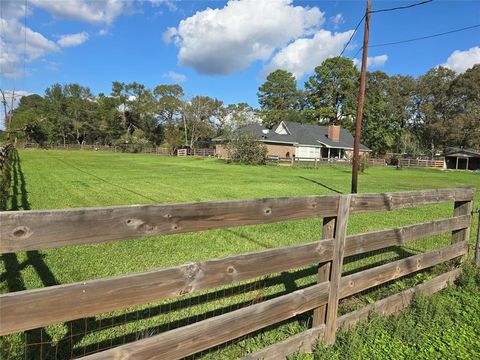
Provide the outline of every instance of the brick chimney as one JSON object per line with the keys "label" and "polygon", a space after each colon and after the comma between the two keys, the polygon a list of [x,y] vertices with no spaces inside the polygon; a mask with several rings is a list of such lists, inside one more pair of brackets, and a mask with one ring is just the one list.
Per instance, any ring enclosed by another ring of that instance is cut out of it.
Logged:
{"label": "brick chimney", "polygon": [[340,131],[341,127],[337,125],[329,125],[328,128],[328,138],[333,141],[338,142],[340,139]]}

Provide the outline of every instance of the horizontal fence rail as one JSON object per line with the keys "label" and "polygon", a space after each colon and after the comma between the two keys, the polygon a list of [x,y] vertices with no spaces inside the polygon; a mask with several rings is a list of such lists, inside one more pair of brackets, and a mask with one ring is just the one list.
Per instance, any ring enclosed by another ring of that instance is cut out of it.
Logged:
{"label": "horizontal fence rail", "polygon": [[[178,233],[319,217],[324,218],[324,232],[320,241],[202,261],[144,272],[15,292],[0,295],[0,336],[95,315],[229,285],[320,263],[317,284],[249,306],[108,350],[90,355],[85,359],[176,359],[195,354],[314,309],[314,328],[246,358],[259,358],[262,353],[287,355],[298,350],[307,350],[322,336],[327,344],[333,344],[338,326],[352,324],[366,316],[365,309],[337,318],[337,308],[340,300],[371,288],[454,259],[463,259],[468,253],[474,191],[471,187],[391,193],[359,194],[158,205],[143,205],[82,209],[0,212],[0,251],[6,253]],[[377,211],[388,211],[454,201],[453,217],[362,234],[346,235],[349,214]],[[371,252],[447,232],[451,234],[451,245],[350,274],[342,276],[343,258]],[[416,291],[436,292],[458,277],[458,269],[412,288],[373,304],[369,308],[380,313],[391,313],[407,305]]]}
{"label": "horizontal fence rail", "polygon": [[399,158],[398,163],[400,167],[417,167],[438,168],[444,168],[444,161],[442,160],[429,160],[407,159],[400,159]]}
{"label": "horizontal fence rail", "polygon": [[[294,198],[283,198],[158,205],[142,205],[81,209],[0,212],[0,253],[4,253],[66,246],[136,238],[143,236],[154,236],[239,226],[264,224],[290,220],[297,220],[318,217],[336,216],[340,194],[326,196],[310,196]],[[407,192],[352,195],[350,213],[392,210],[451,201],[465,201],[473,198],[473,188],[455,188]]]}
{"label": "horizontal fence rail", "polygon": [[[113,310],[187,294],[196,291],[209,289],[295,268],[331,260],[333,256],[333,239],[298,245],[188,264],[141,273],[48,287],[34,290],[16,292],[0,296],[2,325],[0,335],[11,332],[27,330],[57,322],[71,320]],[[345,253],[346,257],[404,243],[418,239],[464,228],[470,224],[471,218],[468,214],[458,217],[394,229],[365,234],[351,235],[346,238]]]}

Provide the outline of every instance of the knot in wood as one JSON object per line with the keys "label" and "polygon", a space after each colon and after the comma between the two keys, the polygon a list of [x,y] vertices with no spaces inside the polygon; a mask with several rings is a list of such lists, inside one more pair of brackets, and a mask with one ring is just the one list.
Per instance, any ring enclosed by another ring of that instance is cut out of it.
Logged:
{"label": "knot in wood", "polygon": [[270,215],[272,211],[271,208],[266,208],[264,211],[266,215]]}
{"label": "knot in wood", "polygon": [[188,282],[190,282],[194,280],[200,269],[198,265],[199,264],[193,263],[187,266],[185,270],[185,275],[187,279]]}
{"label": "knot in wood", "polygon": [[27,238],[31,236],[32,232],[28,227],[24,226],[20,226],[13,229],[12,233],[14,237],[23,239]]}

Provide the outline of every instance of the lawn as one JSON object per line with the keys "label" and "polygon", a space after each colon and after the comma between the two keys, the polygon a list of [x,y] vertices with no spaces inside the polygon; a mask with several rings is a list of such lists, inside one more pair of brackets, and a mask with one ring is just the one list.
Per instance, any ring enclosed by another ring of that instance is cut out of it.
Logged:
{"label": "lawn", "polygon": [[[11,195],[4,206],[6,210],[19,210],[216,200],[348,193],[350,186],[350,169],[345,167],[323,167],[319,169],[294,168],[279,166],[247,166],[228,164],[214,159],[162,157],[153,155],[94,152],[23,150],[16,156],[11,173]],[[193,261],[318,240],[321,233],[321,221],[317,219],[235,228],[124,241],[4,255],[0,264],[0,292],[7,292],[73,282],[180,264]],[[188,323],[311,284],[315,279],[315,267],[271,276],[220,291],[207,293],[206,297],[194,296],[138,307],[127,311],[104,314],[88,321],[54,325],[41,332],[28,332],[27,344],[40,340],[51,344],[40,349],[33,345],[27,347],[27,355],[32,358],[48,357],[55,353],[65,357],[103,348]],[[418,169],[399,169],[389,168],[368,168],[359,178],[360,192],[400,191],[463,186],[476,186],[478,199],[480,187],[480,173]],[[422,222],[451,216],[453,204],[444,204],[384,213],[359,214],[351,217],[348,233],[357,233]],[[202,355],[206,357],[233,357],[249,351],[253,351],[306,328],[309,320],[308,314]],[[344,270],[350,272],[372,264],[401,258],[412,254],[448,244],[449,236],[445,234],[374,254],[368,258],[360,257],[348,260]],[[0,351],[12,358],[24,358],[22,344],[24,335],[14,335],[0,340]],[[404,286],[428,278],[431,274],[424,272],[403,281]],[[387,292],[402,285],[391,285],[372,292],[371,297],[382,296]],[[342,311],[360,306],[363,302],[357,299],[344,302]]]}

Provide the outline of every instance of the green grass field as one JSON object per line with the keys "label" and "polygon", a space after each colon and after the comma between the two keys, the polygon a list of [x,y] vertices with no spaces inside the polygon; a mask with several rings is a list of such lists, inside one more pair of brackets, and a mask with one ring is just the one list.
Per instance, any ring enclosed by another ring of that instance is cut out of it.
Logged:
{"label": "green grass field", "polygon": [[[7,210],[23,210],[197,201],[348,193],[350,186],[350,169],[343,167],[326,167],[318,169],[293,168],[278,166],[246,166],[227,164],[215,159],[177,158],[138,154],[23,150],[15,157],[10,173],[11,181],[10,194],[2,206]],[[193,261],[318,240],[321,233],[321,219],[306,220],[141,239],[4,255],[0,264],[0,292],[6,292],[74,282],[180,264]],[[83,321],[51,326],[42,332],[28,332],[27,344],[37,341],[51,342],[50,346],[27,346],[27,356],[31,358],[78,355],[156,333],[163,330],[189,323],[308,285],[315,281],[315,268],[311,267],[248,282],[202,296],[192,295],[182,300],[172,300],[107,314]],[[369,168],[359,179],[360,192],[402,191],[463,186],[476,186],[478,199],[480,187],[480,173],[414,169],[397,170],[390,168]],[[357,233],[422,222],[451,216],[453,204],[443,204],[385,213],[358,214],[351,217],[348,233]],[[204,354],[208,358],[230,358],[261,348],[308,327],[308,314]],[[445,234],[376,253],[368,256],[348,260],[343,271],[348,272],[449,244],[449,235]],[[24,358],[23,335],[11,335],[0,340],[0,353],[9,358]],[[429,277],[432,273],[424,272],[371,292],[370,300]],[[342,312],[361,306],[365,300],[356,298],[343,302]]]}

